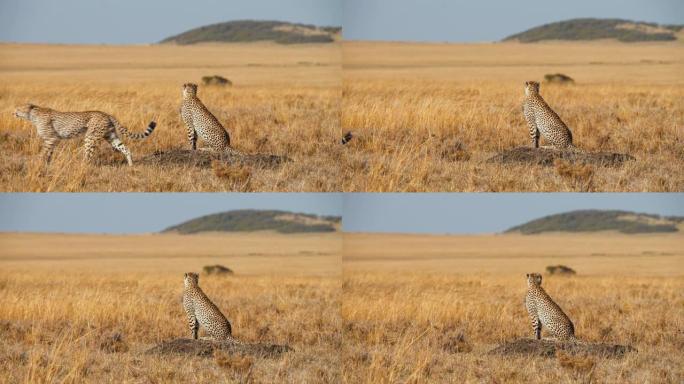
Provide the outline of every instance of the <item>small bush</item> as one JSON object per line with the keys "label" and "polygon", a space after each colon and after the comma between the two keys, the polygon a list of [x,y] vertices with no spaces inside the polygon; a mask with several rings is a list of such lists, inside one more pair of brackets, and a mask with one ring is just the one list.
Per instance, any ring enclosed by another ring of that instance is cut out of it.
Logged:
{"label": "small bush", "polygon": [[575,80],[570,77],[564,74],[560,73],[555,73],[557,74],[546,74],[544,77],[544,81],[547,83],[568,84],[574,84]]}
{"label": "small bush", "polygon": [[221,76],[217,75],[212,75],[214,76],[203,76],[202,79],[202,83],[205,85],[232,86],[233,85],[232,81]]}
{"label": "small bush", "polygon": [[575,275],[576,271],[569,267],[562,265],[556,265],[554,266],[547,266],[546,269],[547,273],[551,275]]}
{"label": "small bush", "polygon": [[220,265],[216,264],[218,265],[214,265],[204,266],[203,269],[204,274],[211,275],[233,274],[234,272],[230,268]]}

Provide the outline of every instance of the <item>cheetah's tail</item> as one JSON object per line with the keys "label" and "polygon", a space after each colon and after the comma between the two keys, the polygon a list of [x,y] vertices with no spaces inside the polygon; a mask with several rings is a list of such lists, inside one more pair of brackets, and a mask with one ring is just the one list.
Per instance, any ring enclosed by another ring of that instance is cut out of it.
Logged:
{"label": "cheetah's tail", "polygon": [[243,156],[247,155],[245,153],[234,148],[230,146],[228,146],[223,150],[227,153],[231,155],[239,156]]}
{"label": "cheetah's tail", "polygon": [[568,149],[572,150],[573,152],[580,153],[586,153],[586,150],[581,148],[574,145],[574,143],[570,143],[568,146]]}
{"label": "cheetah's tail", "polygon": [[226,337],[226,341],[228,341],[228,342],[240,345],[244,345],[245,343],[235,338],[231,335],[227,336]]}
{"label": "cheetah's tail", "polygon": [[121,125],[117,120],[112,118],[111,120],[117,131],[123,135],[130,138],[139,140],[147,138],[154,130],[156,127],[156,122],[151,121],[145,131],[141,133],[134,133],[130,132],[127,128]]}

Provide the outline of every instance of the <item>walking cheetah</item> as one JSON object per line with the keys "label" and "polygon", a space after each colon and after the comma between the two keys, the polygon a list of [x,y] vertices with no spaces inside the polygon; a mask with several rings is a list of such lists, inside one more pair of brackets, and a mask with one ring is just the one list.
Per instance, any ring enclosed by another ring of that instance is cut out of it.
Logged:
{"label": "walking cheetah", "polygon": [[540,134],[555,148],[563,149],[573,147],[572,138],[572,133],[556,113],[552,110],[539,93],[540,83],[533,81],[529,81],[525,83],[525,98],[522,107],[523,114],[528,124],[531,141],[534,148],[539,148],[539,142]]}
{"label": "walking cheetah", "polygon": [[542,276],[537,273],[526,274],[528,288],[525,303],[532,325],[536,340],[541,339],[541,329],[543,325],[560,340],[576,340],[574,333],[574,325],[568,317],[556,303],[550,297],[541,286]]}
{"label": "walking cheetah", "polygon": [[198,331],[201,324],[213,339],[219,341],[221,340],[241,344],[240,342],[232,337],[232,331],[231,324],[211,300],[206,295],[198,285],[199,274],[194,273],[185,273],[184,280],[183,306],[185,310],[193,339],[198,339]]}
{"label": "walking cheetah", "polygon": [[196,149],[197,136],[199,135],[214,151],[224,151],[230,149],[230,136],[218,120],[205,106],[197,96],[197,84],[187,83],[183,85],[182,92],[183,98],[180,111],[182,119],[186,125],[188,138],[190,142],[192,150]]}
{"label": "walking cheetah", "polygon": [[118,137],[117,131],[123,135],[135,139],[145,139],[155,130],[156,124],[153,120],[143,133],[131,133],[112,116],[103,112],[97,111],[75,112],[62,112],[30,104],[26,104],[17,108],[15,112],[16,117],[30,122],[36,127],[38,135],[43,141],[42,155],[49,164],[55,147],[60,140],[73,138],[85,133],[85,147],[86,159],[90,161],[97,144],[103,138],[109,142],[115,150],[119,151],[125,156],[129,166],[132,166],[131,153]]}

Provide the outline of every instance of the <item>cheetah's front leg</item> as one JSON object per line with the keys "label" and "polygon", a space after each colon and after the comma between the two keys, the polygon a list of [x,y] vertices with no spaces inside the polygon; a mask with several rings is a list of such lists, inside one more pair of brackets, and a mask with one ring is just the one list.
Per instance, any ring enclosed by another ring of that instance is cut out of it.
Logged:
{"label": "cheetah's front leg", "polygon": [[195,315],[189,313],[187,314],[189,327],[191,331],[192,337],[194,340],[198,340],[198,335],[199,323]]}
{"label": "cheetah's front leg", "polygon": [[57,138],[49,137],[51,138],[44,139],[41,151],[41,158],[43,158],[45,162],[49,164],[56,145],[59,139]]}
{"label": "cheetah's front leg", "polygon": [[528,123],[530,139],[531,139],[531,144],[533,148],[539,148],[540,133],[536,125],[528,119],[527,121]]}
{"label": "cheetah's front leg", "polygon": [[531,322],[535,337],[535,339],[540,340],[541,338],[541,332],[542,324],[540,319],[536,310],[536,306],[530,302],[526,302],[526,307],[528,314],[529,318]]}
{"label": "cheetah's front leg", "polygon": [[533,327],[535,335],[535,339],[537,340],[541,340],[541,334],[542,324],[540,319],[538,318],[537,317],[536,322],[533,322]]}
{"label": "cheetah's front leg", "polygon": [[185,124],[186,124],[187,136],[190,143],[191,147],[192,150],[196,150],[197,134],[191,117],[187,117],[183,114],[181,112],[181,116]]}

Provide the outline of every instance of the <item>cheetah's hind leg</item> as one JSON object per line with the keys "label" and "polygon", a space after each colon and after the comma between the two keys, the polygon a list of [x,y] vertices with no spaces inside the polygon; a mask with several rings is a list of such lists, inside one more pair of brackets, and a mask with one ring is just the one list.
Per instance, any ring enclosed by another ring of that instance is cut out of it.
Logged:
{"label": "cheetah's hind leg", "polygon": [[122,153],[126,158],[128,165],[131,166],[133,165],[132,158],[131,154],[127,147],[123,144],[119,138],[115,137],[114,138],[110,138],[109,141],[113,148],[118,151]]}

